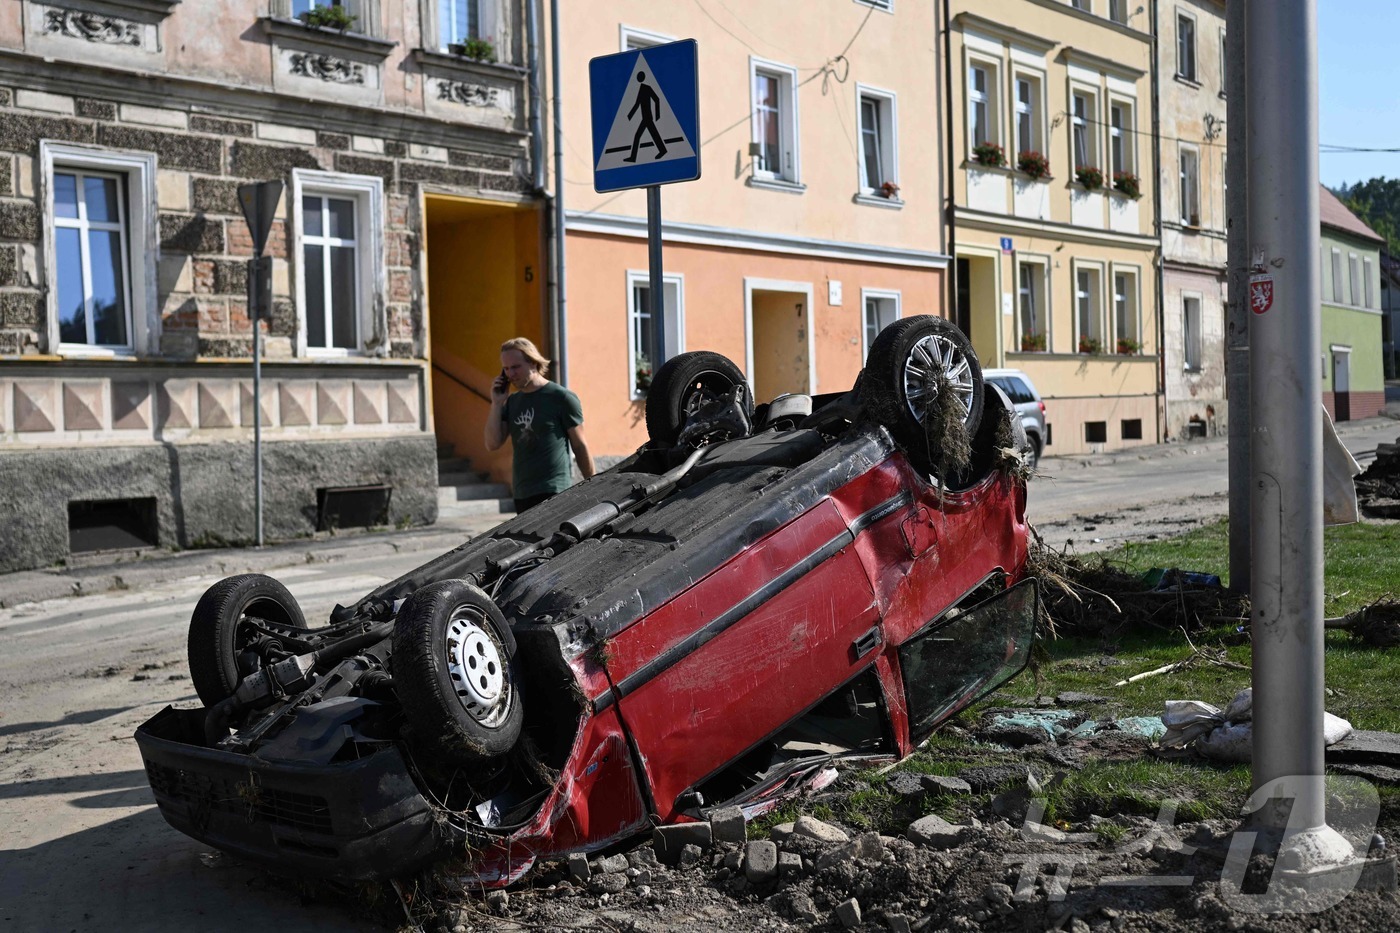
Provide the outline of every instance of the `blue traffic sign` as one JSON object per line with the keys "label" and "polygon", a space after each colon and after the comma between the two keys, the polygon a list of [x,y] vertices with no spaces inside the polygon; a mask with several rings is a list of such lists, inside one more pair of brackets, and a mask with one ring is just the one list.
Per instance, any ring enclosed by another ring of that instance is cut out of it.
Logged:
{"label": "blue traffic sign", "polygon": [[1012,253],[1014,248],[1013,239],[1009,237],[1001,237],[1000,242],[1001,250],[1004,254],[1008,254]]}
{"label": "blue traffic sign", "polygon": [[697,43],[692,39],[596,57],[589,64],[595,191],[602,192],[694,180],[700,177],[700,154]]}

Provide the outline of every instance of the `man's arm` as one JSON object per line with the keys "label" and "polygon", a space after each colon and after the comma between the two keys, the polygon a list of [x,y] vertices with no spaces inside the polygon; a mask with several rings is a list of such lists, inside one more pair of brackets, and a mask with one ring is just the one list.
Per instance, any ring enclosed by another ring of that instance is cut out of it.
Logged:
{"label": "man's arm", "polygon": [[592,477],[595,473],[595,466],[580,425],[567,428],[566,435],[570,446],[579,466],[580,471],[585,479]]}

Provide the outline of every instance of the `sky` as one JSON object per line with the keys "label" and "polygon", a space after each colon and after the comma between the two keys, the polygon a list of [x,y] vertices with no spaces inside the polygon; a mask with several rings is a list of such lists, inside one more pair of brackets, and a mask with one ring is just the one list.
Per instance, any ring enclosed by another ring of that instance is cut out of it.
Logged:
{"label": "sky", "polygon": [[[1400,44],[1400,0],[1318,0],[1319,66],[1319,139],[1322,144],[1400,149]],[[1319,162],[1320,180],[1329,187],[1380,177],[1400,178],[1400,152],[1321,154]]]}

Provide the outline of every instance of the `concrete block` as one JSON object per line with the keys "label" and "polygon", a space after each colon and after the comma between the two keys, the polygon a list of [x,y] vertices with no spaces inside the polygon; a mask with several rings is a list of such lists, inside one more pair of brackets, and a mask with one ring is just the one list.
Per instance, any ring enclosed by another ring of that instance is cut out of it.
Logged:
{"label": "concrete block", "polygon": [[908,772],[895,772],[888,775],[886,779],[886,789],[891,793],[902,798],[922,798],[927,792],[919,774]]}
{"label": "concrete block", "polygon": [[922,775],[922,782],[925,789],[934,794],[960,795],[969,795],[973,792],[971,785],[961,778],[936,775]]}
{"label": "concrete block", "polygon": [[352,147],[355,151],[380,155],[384,154],[385,148],[383,139],[360,136],[352,136]]}
{"label": "concrete block", "polygon": [[21,156],[16,159],[17,176],[16,193],[22,197],[32,198],[36,196],[36,190],[34,180],[34,159],[27,156]]}
{"label": "concrete block", "polygon": [[954,848],[963,841],[967,827],[952,824],[937,815],[930,814],[911,823],[906,832],[907,838],[914,843],[936,849],[943,850]]}
{"label": "concrete block", "polygon": [[183,130],[188,129],[188,114],[183,111],[161,108],[154,108],[122,103],[120,107],[120,117],[123,122],[127,122]]}
{"label": "concrete block", "polygon": [[160,170],[157,177],[157,190],[158,206],[163,210],[186,211],[191,209],[190,177],[187,173],[174,171]]}
{"label": "concrete block", "polygon": [[887,850],[877,833],[863,833],[855,839],[823,854],[817,862],[816,868],[819,872],[830,866],[857,859],[864,859],[868,861],[883,861]]}
{"label": "concrete block", "polygon": [[794,831],[794,823],[789,822],[787,823],[777,824],[770,829],[770,837],[777,845],[782,846],[788,838],[792,836]]}
{"label": "concrete block", "polygon": [[833,844],[847,842],[850,838],[848,834],[839,828],[826,823],[811,816],[803,815],[798,818],[793,827],[793,834],[814,839],[820,842]]}
{"label": "concrete block", "polygon": [[713,811],[710,815],[710,823],[714,842],[724,842],[743,843],[747,841],[746,824],[742,809],[737,806],[732,806]]}
{"label": "concrete block", "polygon": [[851,898],[837,905],[835,909],[836,919],[843,928],[850,929],[857,927],[862,923],[862,915],[860,906],[856,898]]}
{"label": "concrete block", "polygon": [[801,877],[803,872],[802,857],[796,853],[790,852],[780,852],[779,857],[778,869],[779,877],[784,880],[794,880]]}
{"label": "concrete block", "polygon": [[448,163],[448,151],[445,147],[415,143],[409,145],[409,157],[418,160]]}
{"label": "concrete block", "polygon": [[571,879],[580,884],[588,882],[591,877],[591,870],[586,856],[582,853],[571,853],[568,857],[568,868]]}
{"label": "concrete block", "polygon": [[713,841],[710,824],[706,822],[658,826],[653,829],[653,849],[658,860],[664,864],[673,865],[678,863],[683,848],[688,845],[694,845],[700,850],[708,849]]}
{"label": "concrete block", "polygon": [[311,146],[317,145],[317,136],[314,130],[306,128],[273,123],[258,123],[257,128],[257,136],[261,139]]}
{"label": "concrete block", "polygon": [[591,867],[598,873],[614,873],[623,872],[628,868],[628,863],[625,855],[620,854],[607,857],[600,858],[595,861]]}
{"label": "concrete block", "polygon": [[778,873],[778,851],[776,845],[769,840],[756,840],[747,844],[745,848],[744,865],[745,876],[751,884],[767,884],[777,879]]}
{"label": "concrete block", "polygon": [[74,99],[68,96],[27,89],[17,89],[15,95],[15,106],[24,109],[40,110],[70,115],[74,114]]}

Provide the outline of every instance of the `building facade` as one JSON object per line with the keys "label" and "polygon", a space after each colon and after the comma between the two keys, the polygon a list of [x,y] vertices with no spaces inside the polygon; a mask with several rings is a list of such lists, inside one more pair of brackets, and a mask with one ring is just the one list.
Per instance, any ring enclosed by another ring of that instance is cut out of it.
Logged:
{"label": "building facade", "polygon": [[594,193],[587,62],[591,57],[686,38],[698,40],[701,179],[662,188],[667,354],[702,348],[724,353],[746,371],[760,402],[783,392],[817,393],[849,389],[860,370],[870,341],[883,325],[900,316],[944,312],[946,257],[944,243],[940,57],[936,49],[938,28],[932,4],[862,0],[774,0],[741,8],[623,0],[605,5],[562,4],[563,193],[566,207],[567,333],[561,349],[570,385],[581,397],[589,443],[605,464],[645,441],[644,392],[651,365],[645,350],[651,340],[645,194],[640,189],[602,195]]}
{"label": "building facade", "polygon": [[1386,242],[1323,186],[1320,190],[1321,246],[1321,326],[1323,402],[1336,422],[1377,416],[1385,406],[1385,386],[1381,291],[1381,252]]}
{"label": "building facade", "polygon": [[1225,0],[1160,0],[1152,6],[1156,10],[1157,66],[1162,131],[1158,139],[1161,170],[1161,219],[1166,440],[1227,434],[1226,373],[1227,236],[1225,106]]}
{"label": "building facade", "polygon": [[983,365],[1019,368],[1029,373],[1046,402],[1048,453],[1063,454],[1155,443],[1160,439],[1160,410],[1157,241],[1155,199],[1158,174],[1152,142],[1152,36],[1144,16],[1126,17],[1126,5],[1097,0],[1004,0],[993,15],[975,0],[949,0],[952,92],[948,100],[956,283],[955,317],[972,338]]}
{"label": "building facade", "polygon": [[[267,537],[307,535],[359,510],[373,522],[424,524],[437,516],[434,399],[473,390],[457,362],[479,344],[520,332],[545,338],[539,202],[531,181],[523,2],[491,0],[469,5],[438,0],[396,4],[368,1],[282,0],[183,3],[173,0],[16,0],[0,7],[0,545],[0,572],[50,564],[92,547],[135,544],[174,547],[251,540],[254,536],[252,423],[257,404],[263,420]],[[261,398],[253,399],[246,265],[253,245],[236,196],[239,184],[274,180],[286,186],[269,239],[275,306],[265,322]]]}

